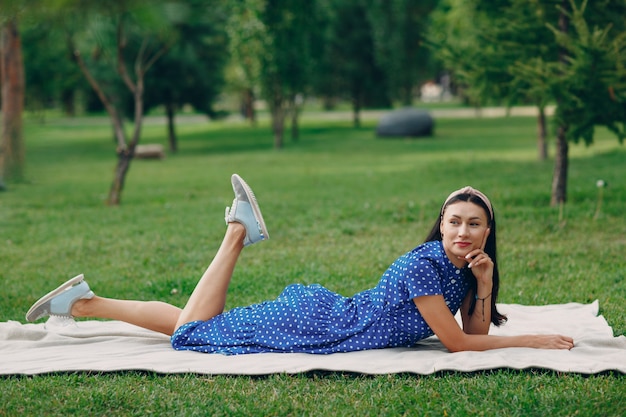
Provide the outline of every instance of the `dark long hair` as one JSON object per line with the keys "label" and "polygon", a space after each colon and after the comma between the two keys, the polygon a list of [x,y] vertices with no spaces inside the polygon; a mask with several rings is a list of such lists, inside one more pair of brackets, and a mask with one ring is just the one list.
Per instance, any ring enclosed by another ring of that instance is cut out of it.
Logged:
{"label": "dark long hair", "polygon": [[[495,214],[491,217],[489,208],[481,198],[474,194],[467,193],[463,193],[454,196],[447,201],[444,207],[441,209],[439,218],[426,238],[425,242],[442,240],[440,226],[445,209],[453,203],[461,201],[473,203],[481,207],[485,212],[489,221],[490,232],[486,242],[484,252],[488,254],[494,264],[493,273],[493,285],[491,297],[491,321],[494,325],[499,326],[507,321],[507,317],[497,311],[496,305],[499,289],[499,272],[497,258],[497,252],[496,223]],[[468,314],[472,315],[475,309],[476,303],[477,281],[471,270],[465,267],[464,271],[470,279],[470,290],[473,295]]]}

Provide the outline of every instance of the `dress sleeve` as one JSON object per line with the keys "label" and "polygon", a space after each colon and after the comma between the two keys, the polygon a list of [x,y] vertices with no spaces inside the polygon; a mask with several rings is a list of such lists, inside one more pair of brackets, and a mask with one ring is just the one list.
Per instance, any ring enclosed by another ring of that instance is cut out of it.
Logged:
{"label": "dress sleeve", "polygon": [[407,265],[405,280],[406,290],[410,299],[417,297],[431,295],[442,295],[443,292],[440,273],[431,260],[422,258],[417,258]]}

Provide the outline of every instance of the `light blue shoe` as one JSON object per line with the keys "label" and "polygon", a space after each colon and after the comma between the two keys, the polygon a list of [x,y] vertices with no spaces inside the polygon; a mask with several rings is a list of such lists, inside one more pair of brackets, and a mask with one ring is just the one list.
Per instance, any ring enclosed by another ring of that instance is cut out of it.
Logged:
{"label": "light blue shoe", "polygon": [[235,198],[231,206],[226,208],[225,215],[225,220],[227,224],[231,222],[237,222],[243,225],[246,230],[246,236],[244,240],[244,246],[248,246],[257,242],[269,239],[269,235],[259,207],[254,194],[246,182],[238,174],[233,174],[231,178],[232,186],[235,194]]}
{"label": "light blue shoe", "polygon": [[66,282],[54,290],[40,298],[29,310],[26,315],[26,319],[31,322],[43,317],[50,316],[54,316],[71,317],[71,309],[75,302],[81,299],[90,299],[94,297],[94,293],[90,289],[88,285],[84,280],[83,273]]}

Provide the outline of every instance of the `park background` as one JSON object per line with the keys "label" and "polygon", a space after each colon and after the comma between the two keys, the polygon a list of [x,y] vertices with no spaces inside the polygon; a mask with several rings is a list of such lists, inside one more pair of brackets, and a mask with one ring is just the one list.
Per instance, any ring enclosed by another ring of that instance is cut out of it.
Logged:
{"label": "park background", "polygon": [[[621,143],[624,130],[624,1],[498,1],[486,6],[474,1],[326,1],[302,2],[249,0],[157,2],[2,2],[3,54],[15,51],[7,41],[16,33],[23,69],[22,102],[4,88],[15,82],[3,59],[3,162],[0,210],[1,320],[22,320],[27,307],[53,285],[82,272],[98,294],[115,297],[164,300],[181,306],[216,249],[224,229],[222,213],[233,197],[228,178],[235,171],[254,187],[270,229],[271,241],[245,250],[230,290],[228,308],[275,297],[289,282],[320,283],[346,296],[372,286],[389,263],[424,239],[444,198],[452,190],[471,183],[491,196],[498,216],[502,281],[500,302],[535,305],[600,300],[601,311],[618,336],[626,333],[624,266],[626,154]],[[410,375],[368,376],[325,372],[260,377],[165,375],[138,372],[3,377],[1,415],[36,414],[318,415],[322,414],[439,415],[621,415],[625,407],[623,375],[611,373],[589,376],[537,370],[500,370],[468,374],[447,372],[425,377]],[[374,134],[380,116],[407,105],[427,110],[435,117],[434,137],[381,139]],[[164,159],[136,159],[134,153],[139,144],[161,144],[165,149]],[[440,88],[434,98],[420,93],[434,84]],[[128,168],[120,185],[117,173],[125,163]]]}

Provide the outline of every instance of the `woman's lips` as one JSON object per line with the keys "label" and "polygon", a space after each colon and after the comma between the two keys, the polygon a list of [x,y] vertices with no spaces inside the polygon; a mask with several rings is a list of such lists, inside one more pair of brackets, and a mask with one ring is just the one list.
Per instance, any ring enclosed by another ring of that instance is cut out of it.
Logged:
{"label": "woman's lips", "polygon": [[466,248],[470,246],[472,244],[469,242],[455,242],[456,245],[461,248]]}

